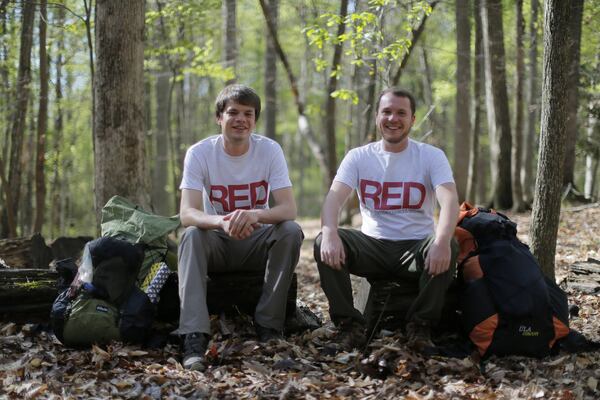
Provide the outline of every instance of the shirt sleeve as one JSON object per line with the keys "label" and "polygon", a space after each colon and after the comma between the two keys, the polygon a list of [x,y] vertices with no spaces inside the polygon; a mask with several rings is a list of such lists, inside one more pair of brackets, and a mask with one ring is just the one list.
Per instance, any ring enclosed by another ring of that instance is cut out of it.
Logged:
{"label": "shirt sleeve", "polygon": [[269,185],[271,191],[292,186],[291,180],[290,180],[287,166],[286,161],[281,148],[280,145],[275,142],[274,141],[273,146],[271,165],[269,173]]}
{"label": "shirt sleeve", "polygon": [[353,189],[356,189],[358,185],[358,181],[359,177],[358,174],[357,161],[356,163],[357,154],[356,150],[350,150],[346,155],[341,162],[335,177],[334,180],[345,184]]}
{"label": "shirt sleeve", "polygon": [[205,175],[203,170],[203,166],[198,157],[198,155],[194,148],[189,148],[186,153],[184,160],[182,179],[179,189],[191,189],[201,191],[203,190],[204,186]]}
{"label": "shirt sleeve", "polygon": [[435,148],[433,150],[430,167],[430,171],[431,181],[434,188],[436,188],[440,185],[447,183],[454,183],[453,173],[448,160],[446,156],[442,150]]}

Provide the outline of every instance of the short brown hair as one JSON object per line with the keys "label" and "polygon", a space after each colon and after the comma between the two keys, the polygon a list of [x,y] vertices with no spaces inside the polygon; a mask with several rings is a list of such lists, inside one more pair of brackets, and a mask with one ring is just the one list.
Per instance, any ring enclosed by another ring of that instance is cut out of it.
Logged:
{"label": "short brown hair", "polygon": [[415,115],[416,103],[413,95],[409,91],[399,88],[395,87],[391,87],[383,90],[379,95],[377,100],[375,109],[376,113],[379,111],[379,106],[381,98],[386,94],[391,93],[397,97],[404,97],[409,99],[412,114]]}
{"label": "short brown hair", "polygon": [[261,109],[261,100],[257,93],[251,88],[245,85],[239,84],[231,84],[222,89],[218,95],[215,102],[215,114],[218,119],[224,111],[228,101],[233,101],[240,104],[253,107],[255,111],[255,120],[258,121]]}

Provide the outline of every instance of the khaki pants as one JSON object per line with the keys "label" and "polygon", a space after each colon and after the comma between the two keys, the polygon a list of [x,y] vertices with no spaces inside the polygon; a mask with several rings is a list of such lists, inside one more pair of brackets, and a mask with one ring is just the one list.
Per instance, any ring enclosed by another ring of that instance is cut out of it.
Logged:
{"label": "khaki pants", "polygon": [[357,275],[372,280],[399,280],[409,285],[413,284],[418,292],[406,316],[407,321],[411,321],[436,325],[440,319],[446,291],[454,279],[458,246],[454,239],[451,244],[452,255],[450,268],[443,274],[432,278],[424,269],[424,261],[428,250],[434,239],[433,235],[423,240],[408,240],[396,241],[372,238],[357,230],[339,228],[338,233],[343,243],[346,256],[346,262],[341,270],[335,270],[322,262],[320,256],[321,234],[317,237],[314,247],[314,255],[318,268],[322,287],[328,299],[332,321],[337,324],[342,320],[350,318],[364,325],[364,319],[361,313],[354,308],[350,274]]}
{"label": "khaki pants", "polygon": [[298,261],[303,234],[299,225],[292,221],[285,221],[275,225],[264,226],[254,231],[251,236],[243,240],[232,239],[222,230],[205,230],[195,227],[188,227],[182,237],[178,253],[178,266],[180,309],[180,321],[177,333],[184,334],[195,332],[210,333],[210,322],[206,299],[207,277],[209,272],[227,273],[239,271],[265,271],[265,278],[261,296],[255,311],[254,320],[262,326],[279,330],[283,329],[285,318],[287,294],[290,286],[293,273]]}

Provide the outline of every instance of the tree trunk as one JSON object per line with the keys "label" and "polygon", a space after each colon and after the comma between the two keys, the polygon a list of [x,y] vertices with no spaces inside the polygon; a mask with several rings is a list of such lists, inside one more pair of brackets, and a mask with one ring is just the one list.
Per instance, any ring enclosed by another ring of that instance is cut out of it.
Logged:
{"label": "tree trunk", "polygon": [[455,9],[456,27],[457,58],[456,73],[456,99],[454,155],[454,177],[459,198],[459,202],[464,201],[466,196],[468,173],[471,129],[470,100],[471,69],[470,60],[470,35],[471,27],[469,17],[469,0],[457,0]]}
{"label": "tree trunk", "polygon": [[[596,199],[597,177],[600,155],[600,124],[598,116],[600,115],[600,95],[595,92],[590,100],[588,106],[587,146],[589,147],[586,156],[584,194],[585,198],[591,201]],[[596,65],[595,76],[600,76],[600,54],[596,52]],[[597,79],[592,79],[589,86],[594,88],[597,83]]]}
{"label": "tree trunk", "polygon": [[[481,192],[485,193],[485,186],[486,176],[480,165],[482,159],[480,156],[480,132],[482,128],[482,119],[483,109],[482,105],[485,97],[483,90],[485,71],[484,58],[482,25],[480,9],[480,0],[474,0],[473,7],[475,23],[474,84],[474,91],[473,112],[474,120],[472,132],[468,172],[468,180],[466,196],[466,200],[475,204],[485,202],[485,196]],[[477,188],[484,188],[479,190]]]}
{"label": "tree trunk", "polygon": [[17,217],[19,213],[19,204],[22,180],[22,166],[23,147],[31,80],[31,53],[33,38],[33,28],[35,8],[35,3],[22,0],[22,18],[19,63],[17,79],[15,108],[11,120],[11,145],[8,178],[8,188],[9,194],[6,199],[4,211],[8,225],[8,237],[16,237]]}
{"label": "tree trunk", "polygon": [[125,2],[113,0],[99,0],[97,4],[96,11],[97,15],[96,22],[97,66],[95,88],[96,97],[95,144],[95,203],[98,223],[100,220],[100,211],[109,198],[117,194],[126,197],[143,207],[150,207],[145,152],[143,81],[144,19],[144,0],[132,0]]}
{"label": "tree trunk", "polygon": [[[277,140],[276,127],[277,103],[277,56],[275,50],[275,46],[272,38],[267,31],[265,35],[266,41],[264,79],[265,104],[264,111],[264,131],[266,136],[274,140]],[[278,18],[279,0],[268,0],[268,6],[274,29],[277,33],[278,25]]]}
{"label": "tree trunk", "polygon": [[535,183],[533,166],[534,164],[537,133],[537,123],[539,120],[539,107],[538,100],[540,96],[538,92],[538,53],[537,49],[538,31],[538,13],[539,5],[538,0],[531,0],[531,18],[529,26],[530,41],[529,48],[528,114],[527,125],[523,153],[522,177],[523,185],[523,194],[525,202],[529,205],[533,202],[533,190]]}
{"label": "tree trunk", "polygon": [[537,259],[544,274],[551,279],[555,277],[554,262],[561,201],[561,183],[562,185],[567,120],[566,113],[568,98],[565,94],[567,89],[571,55],[568,36],[564,34],[568,28],[571,16],[571,5],[561,0],[547,0],[544,12],[544,41],[541,132],[536,182],[529,242],[533,253]]}
{"label": "tree trunk", "polygon": [[[33,226],[33,208],[35,198],[34,187],[34,180],[36,136],[35,111],[33,107],[29,107],[28,118],[29,118],[25,148],[24,147],[23,156],[21,167],[22,174],[25,178],[21,184],[22,188],[21,199],[19,203],[20,212],[18,216],[20,231],[22,236],[31,235]],[[29,103],[33,103],[33,98],[31,98]]]}
{"label": "tree trunk", "polygon": [[[398,85],[403,72],[406,65],[407,64],[411,54],[421,35],[424,30],[426,22],[429,16],[430,15],[424,15],[422,18],[418,27],[412,30],[411,34],[411,38],[409,46],[404,55],[396,72],[393,76],[392,81],[392,86],[396,86]],[[440,1],[434,1],[429,4],[433,13],[433,10]]]}
{"label": "tree trunk", "polygon": [[224,66],[227,68],[231,68],[233,72],[234,78],[227,81],[226,84],[230,84],[236,82],[237,72],[237,41],[236,34],[237,30],[236,17],[236,4],[237,0],[224,0],[222,4],[223,24],[223,32],[225,33],[223,36],[223,49],[225,50],[224,59]]}
{"label": "tree trunk", "polygon": [[286,72],[294,99],[298,114],[298,130],[301,136],[305,138],[310,149],[318,164],[323,175],[327,174],[328,169],[327,162],[327,158],[323,148],[315,136],[305,112],[305,105],[304,101],[300,96],[298,89],[298,83],[289,63],[288,59],[279,42],[276,30],[269,12],[264,0],[259,0],[263,14],[269,30],[270,34],[275,46],[276,52],[283,65]]}
{"label": "tree trunk", "polygon": [[505,54],[503,41],[504,37],[502,23],[502,0],[482,0],[482,17],[486,72],[486,91],[488,120],[491,147],[492,175],[494,179],[493,198],[493,203],[496,208],[503,209],[508,209],[512,207],[511,162],[511,138],[505,65]]}
{"label": "tree trunk", "polygon": [[37,148],[35,174],[36,190],[35,217],[33,229],[34,232],[41,232],[44,220],[45,210],[46,185],[45,178],[45,163],[46,141],[48,110],[48,92],[49,88],[48,81],[48,59],[46,45],[46,29],[47,23],[46,0],[40,0],[39,42],[40,83],[40,91],[38,115],[37,128]]}
{"label": "tree trunk", "polygon": [[575,187],[574,175],[576,156],[576,145],[578,137],[578,125],[577,117],[579,102],[579,75],[581,47],[581,33],[582,17],[584,5],[584,0],[573,0],[569,2],[571,7],[571,15],[569,19],[569,24],[566,28],[566,33],[568,37],[567,47],[570,51],[570,55],[568,60],[569,70],[566,96],[568,99],[566,106],[567,117],[566,138],[565,144],[566,148],[564,163],[563,187]]}
{"label": "tree trunk", "polygon": [[440,132],[440,125],[438,121],[435,100],[433,94],[433,82],[432,73],[429,60],[426,49],[421,45],[420,57],[421,63],[421,70],[423,89],[423,96],[428,108],[428,113],[427,111],[429,125],[429,129],[434,135]]}
{"label": "tree trunk", "polygon": [[525,80],[523,40],[524,34],[523,0],[517,0],[515,4],[516,8],[516,71],[517,75],[515,107],[515,123],[514,136],[512,146],[512,177],[513,199],[513,210],[517,212],[525,211],[521,181],[521,166],[522,146],[524,115],[524,90]]}
{"label": "tree trunk", "polygon": [[377,60],[374,58],[368,61],[372,72],[370,75],[368,86],[368,94],[366,100],[368,105],[369,105],[365,113],[363,133],[361,143],[371,142],[375,140],[376,137],[374,115],[376,114],[376,110],[374,110],[377,85],[377,76],[376,72],[377,64]]}
{"label": "tree trunk", "polygon": [[[61,202],[61,180],[60,165],[62,157],[61,148],[61,143],[63,136],[63,121],[64,117],[63,113],[62,104],[63,95],[62,88],[62,71],[64,40],[64,30],[59,30],[56,43],[55,72],[55,99],[54,103],[55,107],[54,131],[52,137],[54,157],[50,194],[51,201],[50,212],[50,237],[56,238],[59,234],[61,210],[60,206]],[[65,8],[59,7],[57,11],[56,24],[61,27],[64,23],[65,15]]]}
{"label": "tree trunk", "polygon": [[155,116],[156,120],[155,139],[155,149],[154,164],[152,184],[152,191],[153,195],[152,202],[157,213],[167,216],[171,208],[169,205],[169,196],[167,192],[168,176],[168,141],[169,119],[168,107],[170,83],[170,75],[165,68],[157,75],[155,88],[156,94],[156,112]]}
{"label": "tree trunk", "polygon": [[[343,42],[339,42],[334,46],[334,51],[326,94],[327,98],[325,109],[325,128],[327,148],[327,157],[328,173],[324,187],[330,187],[336,174],[337,168],[336,139],[336,99],[331,95],[337,88],[338,75],[333,73],[338,70],[341,62],[343,46]],[[348,8],[348,0],[341,0],[339,16],[341,21],[338,27],[336,38],[344,34],[346,25],[345,20]]]}

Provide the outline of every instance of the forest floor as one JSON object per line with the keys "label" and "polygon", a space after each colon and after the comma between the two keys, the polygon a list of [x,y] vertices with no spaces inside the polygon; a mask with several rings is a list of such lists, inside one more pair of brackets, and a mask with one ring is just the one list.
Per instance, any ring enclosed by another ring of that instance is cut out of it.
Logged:
{"label": "forest floor", "polygon": [[[84,351],[71,350],[64,347],[49,333],[35,324],[0,323],[0,398],[141,398],[145,399],[222,398],[340,398],[381,399],[397,398],[416,399],[600,399],[600,351],[575,354],[561,353],[541,359],[521,357],[492,357],[482,364],[473,358],[424,357],[408,348],[401,332],[389,332],[388,336],[375,338],[365,352],[333,353],[323,346],[333,332],[312,254],[312,245],[319,228],[318,221],[301,221],[306,237],[298,268],[298,297],[325,321],[324,326],[314,331],[292,336],[280,344],[262,345],[257,343],[249,325],[237,317],[227,321],[234,334],[224,334],[218,323],[212,324],[215,331],[210,347],[208,369],[202,373],[182,369],[178,347],[172,343],[156,351],[117,343]],[[569,277],[569,265],[592,258],[600,260],[600,203],[591,207],[564,209],[561,216],[557,253],[557,280],[564,283]],[[579,306],[579,315],[571,319],[570,326],[594,341],[600,341],[600,297],[567,290],[570,304]],[[518,223],[519,237],[526,243],[530,214],[508,215]]]}

